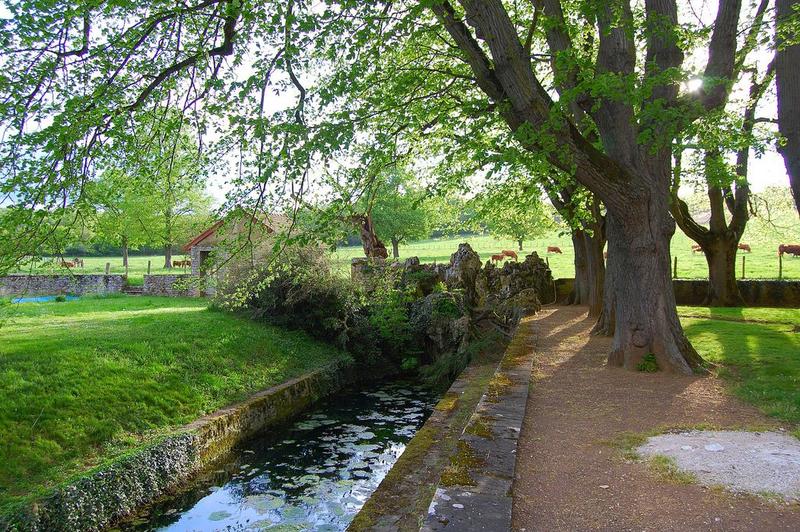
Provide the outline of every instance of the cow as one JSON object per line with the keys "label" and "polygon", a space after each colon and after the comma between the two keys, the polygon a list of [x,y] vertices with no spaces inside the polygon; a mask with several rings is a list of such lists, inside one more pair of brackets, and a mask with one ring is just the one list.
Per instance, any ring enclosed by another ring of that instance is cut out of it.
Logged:
{"label": "cow", "polygon": [[76,263],[68,261],[63,261],[62,259],[61,263],[61,267],[70,268],[74,268]]}
{"label": "cow", "polygon": [[608,259],[608,252],[606,251],[604,251],[603,255],[606,260]]}
{"label": "cow", "polygon": [[550,253],[562,254],[562,252],[560,248],[556,246],[549,246],[547,247],[547,251],[548,255]]}
{"label": "cow", "polygon": [[749,244],[743,243],[739,243],[737,246],[739,250],[741,250],[744,252],[751,253],[752,251],[751,247]]}
{"label": "cow", "polygon": [[173,267],[180,267],[184,268],[192,266],[191,265],[191,260],[186,259],[188,260],[174,260],[173,263]]}
{"label": "cow", "polygon": [[704,253],[702,246],[698,244],[694,244],[691,246],[692,252],[693,254],[698,252],[702,252]]}
{"label": "cow", "polygon": [[78,266],[82,268],[84,268],[84,262],[82,258],[75,257],[77,258],[73,258],[71,262]]}
{"label": "cow", "polygon": [[786,253],[786,254],[790,254],[796,257],[800,255],[800,244],[781,244],[778,248],[778,255],[781,256]]}
{"label": "cow", "polygon": [[512,250],[502,250],[502,255],[506,257],[512,258],[516,261],[518,261],[518,257],[517,253]]}
{"label": "cow", "polygon": [[507,257],[503,254],[494,254],[496,255],[491,255],[491,259],[492,263],[499,262],[501,262]]}

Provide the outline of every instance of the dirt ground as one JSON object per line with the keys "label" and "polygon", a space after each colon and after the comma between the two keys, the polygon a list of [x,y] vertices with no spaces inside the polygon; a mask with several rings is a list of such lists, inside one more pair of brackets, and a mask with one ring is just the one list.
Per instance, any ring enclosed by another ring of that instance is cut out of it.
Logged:
{"label": "dirt ground", "polygon": [[800,506],[688,484],[665,480],[645,464],[625,461],[619,448],[609,444],[625,433],[641,433],[659,429],[709,425],[721,428],[778,427],[777,423],[725,392],[723,382],[713,377],[690,377],[632,372],[605,366],[611,339],[590,336],[592,321],[585,319],[585,309],[578,307],[546,307],[535,322],[537,359],[518,450],[516,476],[513,488],[513,531],[549,530],[745,530],[749,531],[800,530]]}

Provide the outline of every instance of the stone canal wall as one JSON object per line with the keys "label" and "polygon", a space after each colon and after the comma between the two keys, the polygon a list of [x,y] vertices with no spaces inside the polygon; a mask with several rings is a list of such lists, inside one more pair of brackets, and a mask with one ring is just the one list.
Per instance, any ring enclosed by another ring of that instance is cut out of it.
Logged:
{"label": "stone canal wall", "polygon": [[47,274],[38,275],[12,274],[0,278],[0,296],[4,297],[15,296],[32,296],[70,294],[76,295],[95,294],[108,294],[121,292],[125,284],[125,279],[124,275],[78,274],[73,275],[65,274]]}
{"label": "stone canal wall", "polygon": [[192,477],[239,442],[273,426],[282,424],[305,410],[320,398],[334,393],[353,380],[351,366],[330,366],[310,373],[259,393],[241,403],[233,405],[201,418],[161,441],[123,458],[55,491],[13,515],[4,522],[0,518],[0,530],[58,531],[101,530],[190,481]]}

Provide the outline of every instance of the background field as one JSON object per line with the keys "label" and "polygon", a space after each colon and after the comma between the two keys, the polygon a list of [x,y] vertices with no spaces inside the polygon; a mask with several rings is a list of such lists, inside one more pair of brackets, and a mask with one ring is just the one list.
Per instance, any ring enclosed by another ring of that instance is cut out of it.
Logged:
{"label": "background field", "polygon": [[[401,259],[417,255],[422,262],[448,262],[451,254],[456,251],[459,243],[468,242],[479,254],[483,261],[489,260],[490,255],[505,249],[517,250],[517,243],[510,240],[497,239],[491,236],[470,235],[461,237],[426,240],[400,245]],[[547,258],[555,278],[574,277],[573,254],[571,239],[568,234],[562,235],[555,231],[546,236],[524,242],[522,256],[534,251]],[[783,242],[776,238],[762,238],[755,240],[741,239],[752,246],[752,253],[740,253],[737,257],[737,277],[741,279],[741,257],[746,256],[746,278],[778,278],[777,246]],[[678,257],[678,278],[707,278],[707,267],[703,254],[691,252],[692,241],[681,232],[677,232],[673,238],[671,248],[673,257]],[[163,268],[163,256],[129,256],[129,285],[141,285],[150,260],[152,274],[188,273],[189,269],[176,268],[169,270]],[[103,273],[107,262],[111,264],[111,273],[125,274],[121,257],[85,257],[85,268],[75,268],[74,273]],[[350,259],[364,255],[361,246],[338,247],[332,256],[335,266],[343,273],[349,273]],[[800,257],[784,255],[783,264],[783,279],[800,279]],[[50,265],[25,269],[24,273],[51,273],[65,271]],[[563,254],[546,254],[546,247],[559,246]],[[183,255],[175,255],[174,260],[184,259]]]}

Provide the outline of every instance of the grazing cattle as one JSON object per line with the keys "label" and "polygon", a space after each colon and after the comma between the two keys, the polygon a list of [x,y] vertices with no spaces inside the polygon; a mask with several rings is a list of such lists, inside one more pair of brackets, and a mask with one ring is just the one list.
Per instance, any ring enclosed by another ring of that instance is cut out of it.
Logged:
{"label": "grazing cattle", "polygon": [[78,266],[82,268],[84,267],[84,262],[82,258],[76,258],[78,257],[74,258],[73,258],[71,262]]}
{"label": "grazing cattle", "polygon": [[743,243],[739,243],[737,247],[738,247],[738,249],[748,253],[752,252],[751,246],[749,244]]}
{"label": "grazing cattle", "polygon": [[778,253],[781,257],[784,253],[791,254],[796,257],[800,255],[800,244],[781,244],[778,249]]}
{"label": "grazing cattle", "polygon": [[498,254],[494,255],[491,255],[491,259],[492,263],[497,262],[501,262],[507,257],[503,254]]}
{"label": "grazing cattle", "polygon": [[518,257],[517,253],[511,250],[505,250],[501,251],[502,255],[507,257],[512,258],[516,261],[518,261]]}
{"label": "grazing cattle", "polygon": [[704,252],[702,248],[703,247],[698,244],[693,244],[691,248],[692,248],[692,252],[693,254],[699,252]]}
{"label": "grazing cattle", "polygon": [[184,268],[192,266],[191,265],[191,260],[174,260],[173,263],[173,267],[180,267]]}
{"label": "grazing cattle", "polygon": [[62,260],[61,262],[61,266],[67,268],[74,268],[75,266],[75,262],[65,261]]}
{"label": "grazing cattle", "polygon": [[562,252],[560,248],[556,246],[549,246],[547,247],[547,251],[548,255],[550,253],[562,254]]}

